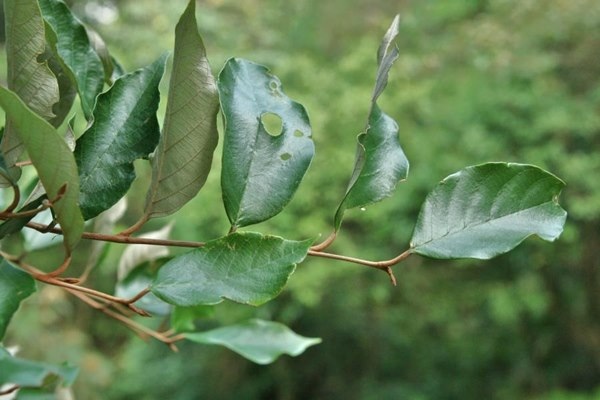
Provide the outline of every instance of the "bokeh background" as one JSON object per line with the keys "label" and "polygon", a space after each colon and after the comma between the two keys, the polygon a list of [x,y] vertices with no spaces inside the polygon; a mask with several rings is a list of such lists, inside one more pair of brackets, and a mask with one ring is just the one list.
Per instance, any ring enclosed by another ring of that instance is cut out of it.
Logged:
{"label": "bokeh background", "polygon": [[[379,105],[399,122],[402,145],[412,165],[409,177],[392,198],[364,210],[349,212],[333,251],[373,259],[389,259],[406,249],[422,200],[439,180],[465,166],[488,161],[532,162],[553,172],[568,183],[560,201],[570,214],[563,235],[555,244],[532,238],[510,253],[490,261],[435,261],[415,256],[395,268],[399,286],[393,288],[384,274],[354,265],[311,259],[300,265],[281,297],[259,309],[227,303],[217,306],[214,315],[198,324],[204,329],[253,317],[282,321],[304,336],[321,336],[324,341],[297,358],[283,357],[270,366],[257,366],[224,349],[183,344],[176,355],[159,343],[142,341],[119,324],[69,298],[62,291],[47,287],[26,302],[10,329],[7,344],[19,344],[21,356],[51,362],[68,361],[82,367],[73,391],[78,399],[533,399],[578,400],[600,398],[600,5],[597,0],[295,0],[199,0],[197,17],[215,75],[229,56],[243,57],[267,65],[280,78],[288,95],[305,105],[310,115],[317,152],[309,173],[289,208],[272,220],[250,229],[296,239],[327,235],[352,169],[356,135],[365,125],[376,66],[375,56],[379,41],[395,14],[401,12],[400,57],[391,72],[389,84]],[[69,0],[78,16],[103,35],[112,53],[129,71],[143,66],[172,48],[174,27],[185,6],[186,0]],[[157,229],[174,219],[173,239],[205,240],[223,235],[228,229],[219,190],[219,147],[210,178],[199,196],[171,219],[153,220],[147,229]],[[109,291],[114,284],[116,265],[122,247],[112,244],[108,255],[94,272],[92,284]],[[121,228],[137,219],[148,180],[147,168],[141,165]]]}

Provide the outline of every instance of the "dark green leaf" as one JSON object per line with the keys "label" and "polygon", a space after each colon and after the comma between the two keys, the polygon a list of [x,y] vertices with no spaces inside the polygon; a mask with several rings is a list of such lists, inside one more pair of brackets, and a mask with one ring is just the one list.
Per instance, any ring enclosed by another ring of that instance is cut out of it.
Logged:
{"label": "dark green leaf", "polygon": [[96,97],[102,90],[104,83],[104,71],[102,62],[89,40],[85,27],[71,12],[64,2],[58,0],[38,0],[44,17],[54,31],[58,39],[56,44],[57,50],[64,63],[72,72],[76,81],[83,111],[87,119],[91,119]]}
{"label": "dark green leaf", "polygon": [[0,263],[0,342],[4,336],[7,327],[13,315],[18,309],[20,302],[35,292],[36,288],[34,279],[28,274],[23,271],[12,266],[7,261],[3,260]]}
{"label": "dark green leaf", "polygon": [[378,68],[369,117],[366,131],[358,136],[356,158],[354,168],[346,194],[337,211],[334,220],[335,231],[340,229],[345,211],[350,208],[361,207],[377,202],[392,195],[398,182],[407,179],[409,163],[401,147],[398,135],[399,131],[397,123],[380,109],[376,102],[387,84],[389,70],[398,56],[398,50],[393,42],[398,33],[399,16],[396,16],[392,24],[388,30],[378,50]]}
{"label": "dark green leaf", "polygon": [[152,292],[169,303],[180,306],[210,305],[220,303],[225,298],[241,303],[259,306],[277,296],[286,284],[296,265],[304,259],[312,241],[290,241],[277,237],[245,232],[234,234],[209,242],[203,247],[174,258],[160,269],[157,277],[151,288]]}
{"label": "dark green leaf", "polygon": [[214,306],[208,306],[200,305],[202,306],[186,307],[173,307],[171,315],[171,328],[178,332],[195,331],[195,326],[194,322],[199,319],[212,317],[215,313]]}
{"label": "dark green leaf", "polygon": [[[225,121],[225,131],[221,181],[225,207],[232,226],[239,227],[261,222],[279,213],[290,200],[298,187],[314,155],[314,148],[308,116],[303,106],[291,100],[283,93],[279,79],[269,73],[266,67],[241,59],[229,59],[220,74],[218,83],[222,110]],[[282,132],[274,132],[275,136],[268,133],[262,120],[264,115],[274,115],[281,119]]]}
{"label": "dark green leaf", "polygon": [[443,259],[458,258],[471,258],[488,259],[511,250],[530,235],[537,235],[545,240],[554,241],[562,231],[567,213],[558,205],[557,198],[565,184],[553,175],[535,166],[509,163],[489,163],[476,166],[468,167],[444,179],[427,197],[421,209],[411,243],[411,251],[426,256]]}
{"label": "dark green leaf", "polygon": [[200,343],[221,345],[258,364],[269,364],[276,360],[280,355],[285,354],[292,356],[298,356],[308,348],[321,342],[321,338],[309,338],[301,336],[295,333],[286,326],[275,322],[254,319],[243,323],[199,333],[188,333],[184,336],[189,340]]}
{"label": "dark green leaf", "polygon": [[113,76],[115,72],[115,68],[113,63],[114,59],[110,54],[106,45],[106,44],[100,35],[94,30],[86,26],[86,30],[91,46],[100,58],[102,62],[104,73],[104,79],[106,84],[113,85]]}
{"label": "dark green leaf", "polygon": [[[3,222],[0,226],[0,239],[3,239],[5,236],[21,231],[29,221],[34,218],[35,214],[30,216],[23,217],[17,218],[12,218]],[[36,199],[28,203],[18,210],[18,212],[28,211],[33,210],[41,206],[43,201],[47,197],[43,196]]]}
{"label": "dark green leaf", "polygon": [[[18,95],[26,105],[43,118],[48,120],[54,117],[52,106],[59,101],[59,90],[56,78],[45,61],[39,63],[38,59],[45,53],[45,27],[37,1],[33,0],[4,0],[5,15],[8,87]],[[23,151],[23,146],[19,136],[14,131],[15,127],[9,117],[2,143],[2,151],[8,166],[13,166]]]}
{"label": "dark green leaf", "polygon": [[41,387],[46,385],[49,380],[59,378],[67,385],[71,385],[74,381],[78,372],[78,368],[67,366],[55,365],[31,361],[13,357],[7,351],[0,351],[0,385],[9,383],[23,387]]}
{"label": "dark green leaf", "polygon": [[48,66],[56,77],[58,83],[59,97],[58,103],[53,106],[53,111],[56,116],[48,121],[55,127],[60,126],[70,111],[77,95],[77,88],[75,78],[72,72],[69,68],[63,61],[59,54],[56,46],[58,40],[51,26],[46,23],[46,36],[47,44],[46,55]]}
{"label": "dark green leaf", "polygon": [[14,122],[16,130],[25,146],[31,160],[45,189],[49,199],[56,200],[53,204],[53,210],[64,233],[64,242],[68,255],[81,238],[84,222],[78,205],[79,197],[79,180],[77,174],[77,167],[72,153],[64,140],[51,125],[33,112],[12,92],[0,86],[0,105]]}
{"label": "dark green leaf", "polygon": [[4,188],[11,187],[15,186],[17,182],[21,175],[21,169],[18,167],[9,167],[5,161],[4,156],[0,153],[0,188]]}
{"label": "dark green leaf", "polygon": [[85,220],[96,216],[113,205],[124,196],[135,178],[134,161],[148,156],[156,147],[160,134],[156,113],[160,98],[158,87],[164,71],[166,56],[162,56],[152,65],[119,78],[109,90],[98,97],[93,123],[77,141],[75,152],[81,183],[81,194],[80,203]]}
{"label": "dark green leaf", "polygon": [[165,121],[162,135],[153,160],[153,169],[152,182],[147,197],[145,214],[152,217],[165,216],[175,212],[195,196],[204,184],[210,171],[213,155],[218,139],[216,120],[219,104],[216,84],[210,69],[202,39],[198,33],[195,16],[195,0],[191,0],[187,8],[176,27],[174,58]]}

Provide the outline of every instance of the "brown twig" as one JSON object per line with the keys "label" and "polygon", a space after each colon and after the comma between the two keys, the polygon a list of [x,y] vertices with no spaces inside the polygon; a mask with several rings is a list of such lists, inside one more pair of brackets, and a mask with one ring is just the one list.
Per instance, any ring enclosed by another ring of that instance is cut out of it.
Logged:
{"label": "brown twig", "polygon": [[310,250],[319,252],[324,250],[332,244],[335,240],[337,236],[337,232],[333,231],[322,243],[315,245],[310,248],[312,249]]}

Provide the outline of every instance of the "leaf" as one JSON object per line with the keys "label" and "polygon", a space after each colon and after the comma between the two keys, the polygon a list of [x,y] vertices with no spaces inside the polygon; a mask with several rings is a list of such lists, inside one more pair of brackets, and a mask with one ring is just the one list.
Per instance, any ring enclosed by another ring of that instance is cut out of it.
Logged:
{"label": "leaf", "polygon": [[79,182],[77,174],[77,167],[72,153],[64,140],[51,125],[33,112],[12,92],[0,86],[0,105],[5,111],[8,117],[13,120],[18,133],[25,146],[31,160],[45,189],[49,199],[56,199],[61,192],[60,198],[53,203],[53,210],[64,233],[64,242],[68,256],[81,237],[84,222],[78,205],[79,195]]}
{"label": "leaf", "polygon": [[231,234],[219,239],[207,242],[205,246],[179,256],[167,263],[159,270],[158,275],[151,287],[151,291],[166,302],[180,306],[210,305],[220,303],[225,298],[241,303],[258,306],[277,296],[286,284],[296,265],[304,260],[312,241],[290,241],[276,236],[266,236],[256,233],[243,232]]}
{"label": "leaf", "polygon": [[36,291],[35,281],[30,275],[23,271],[14,267],[4,260],[0,261],[0,343],[5,334],[8,325],[13,315],[17,310],[21,302]]}
{"label": "leaf", "polygon": [[94,50],[101,60],[103,66],[104,74],[104,82],[112,86],[113,82],[113,75],[115,72],[115,68],[113,62],[113,58],[109,52],[106,44],[100,35],[94,30],[89,27],[85,27],[89,41],[91,46]]}
{"label": "leaf", "polygon": [[214,151],[218,141],[216,121],[219,105],[216,84],[210,69],[203,42],[198,33],[195,16],[195,1],[191,0],[176,28],[174,58],[163,132],[153,159],[153,168],[152,181],[146,200],[145,214],[152,217],[166,216],[176,211],[194,197],[205,183],[210,170]]}
{"label": "leaf", "polygon": [[[35,215],[30,215],[32,216],[28,216],[17,218],[12,218],[5,221],[0,225],[0,239],[2,239],[8,235],[13,234],[20,231],[24,228],[27,223],[33,219]],[[43,200],[47,198],[44,196],[36,199],[26,204],[17,211],[20,212],[33,210],[37,208],[42,205]]]}
{"label": "leaf", "polygon": [[0,153],[0,188],[14,187],[21,175],[21,169],[13,166],[9,167],[5,161],[4,156]]}
{"label": "leaf", "polygon": [[469,258],[488,259],[511,250],[529,236],[535,234],[545,240],[553,241],[561,234],[567,214],[557,203],[558,196],[564,186],[563,182],[553,175],[535,166],[509,163],[489,163],[466,168],[444,179],[427,197],[421,209],[411,243],[411,251],[425,256],[444,259],[459,258]]}
{"label": "leaf", "polygon": [[177,332],[193,331],[195,328],[194,322],[199,319],[212,317],[215,313],[215,306],[209,306],[199,305],[201,306],[185,307],[173,307],[171,315],[171,328]]}
{"label": "leaf", "polygon": [[[36,0],[6,0],[4,3],[5,15],[8,87],[18,95],[26,105],[43,118],[48,120],[54,117],[52,106],[59,101],[59,90],[56,78],[45,61],[39,63],[38,59],[45,53],[45,26]],[[23,151],[23,146],[19,135],[14,131],[15,127],[12,118],[8,118],[6,129],[2,142],[2,151],[8,166],[13,166]]]}
{"label": "leaf", "polygon": [[378,69],[376,79],[366,131],[358,136],[355,165],[345,197],[339,206],[334,219],[334,225],[336,232],[340,229],[345,211],[350,208],[361,207],[377,202],[392,195],[398,182],[407,179],[409,164],[401,146],[398,135],[399,129],[396,121],[381,110],[376,102],[387,84],[389,71],[394,62],[398,57],[398,48],[392,43],[398,34],[399,16],[397,15],[394,19],[383,40],[378,50]]}
{"label": "leaf", "polygon": [[199,343],[221,345],[258,364],[269,364],[276,360],[280,355],[285,354],[292,356],[298,356],[308,348],[321,342],[321,338],[309,338],[301,336],[295,333],[286,326],[280,323],[255,319],[246,322],[199,333],[189,333],[185,334],[186,339]]}
{"label": "leaf", "polygon": [[27,360],[13,357],[7,351],[0,351],[0,385],[8,383],[22,387],[41,387],[46,385],[48,380],[60,378],[64,384],[71,385],[74,381],[78,372],[78,368],[64,365],[55,365]]}
{"label": "leaf", "polygon": [[45,19],[55,32],[58,39],[56,44],[57,50],[64,63],[72,72],[76,81],[83,111],[86,118],[90,121],[97,95],[102,91],[104,83],[104,71],[102,62],[89,40],[85,27],[71,12],[65,3],[59,0],[39,0],[39,4]]}
{"label": "leaf", "polygon": [[72,72],[69,68],[63,61],[58,53],[57,46],[57,37],[51,26],[46,23],[45,28],[47,46],[46,51],[46,57],[48,66],[56,78],[58,84],[59,96],[59,101],[54,105],[52,109],[55,115],[49,122],[55,127],[59,127],[66,117],[71,109],[77,94],[77,88],[75,78]]}
{"label": "leaf", "polygon": [[[306,111],[302,105],[290,99],[283,93],[279,79],[269,73],[266,67],[245,60],[233,58],[227,61],[219,76],[218,84],[222,110],[225,122],[225,128],[221,183],[226,212],[233,227],[241,227],[260,222],[272,217],[281,211],[292,198],[312,160],[314,149],[309,121]],[[269,135],[261,118],[272,113],[282,120],[282,132],[276,136]]]}
{"label": "leaf", "polygon": [[156,114],[160,98],[158,87],[164,71],[166,55],[162,55],[156,62],[147,67],[125,75],[118,79],[108,91],[98,96],[93,123],[76,142],[75,154],[81,182],[81,194],[80,203],[85,220],[96,216],[113,205],[124,196],[135,178],[134,160],[147,157],[155,149],[160,135],[159,126]]}

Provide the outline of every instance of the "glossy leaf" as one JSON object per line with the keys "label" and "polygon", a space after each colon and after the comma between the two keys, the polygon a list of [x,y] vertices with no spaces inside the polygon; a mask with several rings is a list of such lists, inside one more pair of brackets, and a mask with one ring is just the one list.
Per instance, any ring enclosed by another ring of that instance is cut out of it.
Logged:
{"label": "glossy leaf", "polygon": [[45,189],[49,199],[57,199],[53,204],[53,210],[64,233],[64,242],[68,255],[79,240],[83,231],[83,219],[78,205],[79,197],[79,180],[77,174],[77,167],[72,153],[64,140],[51,125],[33,112],[12,92],[0,86],[0,105],[14,122],[21,140],[24,144],[31,160]]}
{"label": "glossy leaf", "polygon": [[104,71],[102,61],[92,46],[84,26],[71,12],[64,2],[60,0],[38,0],[44,17],[54,31],[58,39],[56,46],[58,52],[64,63],[72,72],[76,81],[83,111],[87,119],[91,119],[92,113],[97,95],[102,91],[104,83]]}
{"label": "glossy leaf", "polygon": [[[232,226],[239,227],[261,222],[279,213],[290,200],[298,187],[314,155],[314,149],[308,117],[303,106],[291,100],[283,93],[279,79],[269,73],[266,67],[245,60],[233,58],[227,62],[220,74],[218,83],[222,110],[225,121],[225,128],[221,183],[226,211]],[[263,115],[276,114],[282,121],[282,132],[276,136],[269,134],[262,121]]]}
{"label": "glossy leaf", "polygon": [[135,178],[134,161],[141,158],[146,158],[156,147],[160,134],[156,113],[160,97],[158,86],[164,71],[166,56],[162,56],[155,62],[147,67],[123,76],[117,80],[109,90],[98,97],[94,115],[94,122],[77,141],[74,154],[78,165],[81,184],[81,194],[80,203],[85,220],[96,216],[113,205],[124,196]]}
{"label": "glossy leaf", "polygon": [[12,357],[6,350],[0,352],[0,385],[8,383],[22,387],[41,387],[46,385],[49,380],[59,378],[65,385],[71,385],[74,381],[78,372],[78,368],[62,365],[55,365]]}
{"label": "glossy leaf", "polygon": [[[59,101],[59,90],[57,80],[45,61],[39,62],[38,58],[42,58],[45,51],[45,27],[37,1],[33,0],[4,0],[5,17],[8,85],[9,89],[15,92],[27,106],[43,118],[48,120],[54,117],[52,106]],[[8,166],[13,166],[24,149],[20,137],[14,131],[16,127],[8,117],[6,129],[2,142],[2,151]]]}
{"label": "glossy leaf", "polygon": [[1,259],[0,264],[0,343],[4,335],[7,327],[13,315],[17,310],[21,302],[36,291],[35,281],[30,275],[23,271],[10,265],[7,261]]}
{"label": "glossy leaf", "polygon": [[269,364],[276,360],[280,355],[285,354],[292,356],[298,356],[308,348],[321,342],[321,338],[309,338],[298,335],[283,324],[264,320],[254,319],[243,323],[220,328],[205,332],[185,334],[186,339],[199,343],[221,345],[258,364]]}
{"label": "glossy leaf", "polygon": [[345,211],[350,208],[361,207],[377,202],[392,195],[398,182],[406,179],[409,168],[409,163],[400,144],[399,137],[399,129],[396,122],[379,108],[376,102],[387,84],[389,70],[398,56],[398,48],[392,43],[398,34],[399,16],[396,16],[386,34],[378,50],[378,68],[376,79],[366,131],[358,136],[358,141],[354,168],[346,194],[337,211],[334,220],[335,231],[340,229]]}
{"label": "glossy leaf", "polygon": [[219,105],[216,84],[210,69],[202,39],[198,33],[195,16],[195,1],[191,0],[187,8],[176,27],[176,34],[173,66],[163,132],[153,160],[153,172],[151,186],[147,196],[145,214],[152,217],[165,216],[175,212],[195,196],[204,184],[210,171],[213,155],[218,139],[216,120]]}
{"label": "glossy leaf", "polygon": [[225,298],[241,303],[257,306],[271,300],[281,292],[295,268],[305,257],[312,241],[291,241],[278,237],[245,232],[231,234],[222,238],[209,242],[205,246],[179,256],[167,263],[160,269],[157,277],[151,288],[152,292],[168,303],[181,306],[210,305],[220,303]]}
{"label": "glossy leaf", "polygon": [[459,258],[469,258],[488,259],[511,250],[530,235],[536,235],[545,240],[553,241],[561,234],[566,218],[566,212],[558,205],[557,198],[565,184],[553,175],[535,166],[506,163],[489,163],[476,166],[468,167],[444,179],[427,197],[421,209],[411,243],[411,251],[425,256],[444,259]]}

